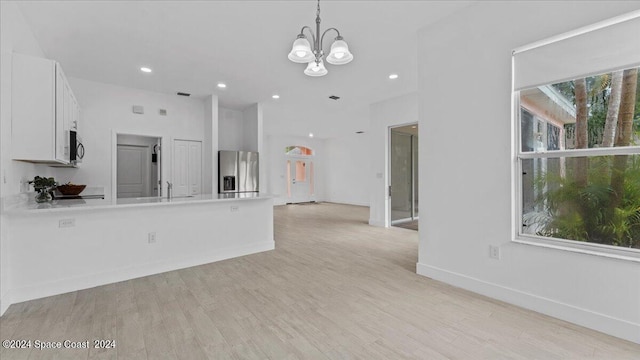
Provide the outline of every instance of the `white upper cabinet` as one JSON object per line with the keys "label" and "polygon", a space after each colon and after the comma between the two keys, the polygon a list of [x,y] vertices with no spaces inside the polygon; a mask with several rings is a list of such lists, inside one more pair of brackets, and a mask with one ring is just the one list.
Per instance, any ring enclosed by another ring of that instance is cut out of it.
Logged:
{"label": "white upper cabinet", "polygon": [[70,164],[70,130],[77,130],[79,119],[79,105],[59,64],[51,60],[18,54],[14,54],[12,64],[12,159],[41,163],[58,164],[66,165]]}

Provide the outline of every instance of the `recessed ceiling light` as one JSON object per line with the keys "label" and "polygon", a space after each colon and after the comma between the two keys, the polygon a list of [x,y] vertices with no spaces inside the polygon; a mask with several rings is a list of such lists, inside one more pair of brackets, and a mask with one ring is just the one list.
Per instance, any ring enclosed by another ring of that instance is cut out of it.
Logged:
{"label": "recessed ceiling light", "polygon": [[140,71],[147,73],[151,73],[152,71],[152,69],[147,67],[142,67],[141,66]]}
{"label": "recessed ceiling light", "polygon": [[221,82],[217,84],[217,87],[220,88],[225,88],[228,86],[224,83],[221,83]]}
{"label": "recessed ceiling light", "polygon": [[309,136],[311,138],[315,137],[314,136],[314,134],[313,133],[309,133],[308,137]]}
{"label": "recessed ceiling light", "polygon": [[275,99],[279,99],[281,97],[279,95],[275,94],[271,96],[273,97],[271,98]]}
{"label": "recessed ceiling light", "polygon": [[413,129],[416,129],[418,127],[415,125],[410,127]]}
{"label": "recessed ceiling light", "polygon": [[388,77],[393,80],[393,79],[397,79],[398,78],[398,74],[390,74]]}

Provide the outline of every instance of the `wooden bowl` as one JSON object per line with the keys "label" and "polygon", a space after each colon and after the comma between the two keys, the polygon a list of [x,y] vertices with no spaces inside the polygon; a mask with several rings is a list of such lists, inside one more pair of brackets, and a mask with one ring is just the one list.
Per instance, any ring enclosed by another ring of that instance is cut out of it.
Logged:
{"label": "wooden bowl", "polygon": [[64,195],[79,195],[86,187],[86,185],[70,185],[66,184],[68,185],[61,185],[57,186],[57,190]]}

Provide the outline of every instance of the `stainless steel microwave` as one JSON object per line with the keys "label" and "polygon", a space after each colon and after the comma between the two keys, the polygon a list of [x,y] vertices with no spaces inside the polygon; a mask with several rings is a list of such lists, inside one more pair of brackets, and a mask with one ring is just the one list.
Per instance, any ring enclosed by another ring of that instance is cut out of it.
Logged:
{"label": "stainless steel microwave", "polygon": [[78,136],[76,131],[72,130],[70,132],[70,163],[75,164],[81,162],[85,154],[85,150],[84,146],[81,141],[80,137]]}

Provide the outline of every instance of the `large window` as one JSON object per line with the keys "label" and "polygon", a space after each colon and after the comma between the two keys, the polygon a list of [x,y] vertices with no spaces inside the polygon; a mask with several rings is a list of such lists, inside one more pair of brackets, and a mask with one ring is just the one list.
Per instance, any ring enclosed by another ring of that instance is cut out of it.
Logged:
{"label": "large window", "polygon": [[[640,80],[638,76],[640,57],[636,36],[640,28],[640,21],[637,16],[559,39],[518,52],[514,52],[514,110],[517,135],[516,156],[517,240],[576,249],[589,252],[620,255],[633,259],[640,259]],[[622,41],[612,46],[605,43],[615,34]],[[634,51],[617,49],[629,45]]]}

